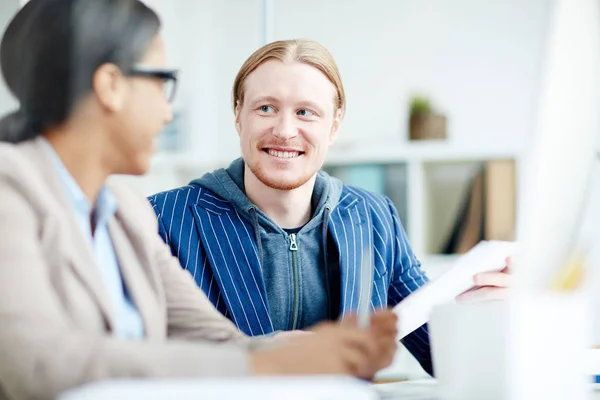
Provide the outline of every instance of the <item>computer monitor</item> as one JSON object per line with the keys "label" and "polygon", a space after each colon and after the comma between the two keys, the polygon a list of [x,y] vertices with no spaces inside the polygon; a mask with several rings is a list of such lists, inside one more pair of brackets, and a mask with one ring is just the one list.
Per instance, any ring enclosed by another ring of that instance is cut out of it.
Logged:
{"label": "computer monitor", "polygon": [[524,202],[518,217],[517,239],[522,244],[523,256],[515,273],[516,286],[535,290],[548,288],[569,253],[573,251],[588,194],[592,169],[597,159],[597,146],[600,135],[600,19],[599,2],[595,0],[555,1],[552,10],[542,68],[538,104],[538,111],[529,153],[525,163],[521,198]]}

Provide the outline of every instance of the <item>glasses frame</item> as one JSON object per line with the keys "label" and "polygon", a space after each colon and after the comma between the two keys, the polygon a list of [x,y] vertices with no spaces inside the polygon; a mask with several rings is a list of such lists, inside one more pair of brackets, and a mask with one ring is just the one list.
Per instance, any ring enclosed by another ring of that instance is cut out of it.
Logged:
{"label": "glasses frame", "polygon": [[175,69],[153,67],[149,66],[139,65],[134,65],[128,72],[128,76],[142,77],[160,79],[166,82],[172,82],[173,86],[173,90],[172,91],[167,98],[168,102],[172,103],[174,99],[177,92],[179,70]]}

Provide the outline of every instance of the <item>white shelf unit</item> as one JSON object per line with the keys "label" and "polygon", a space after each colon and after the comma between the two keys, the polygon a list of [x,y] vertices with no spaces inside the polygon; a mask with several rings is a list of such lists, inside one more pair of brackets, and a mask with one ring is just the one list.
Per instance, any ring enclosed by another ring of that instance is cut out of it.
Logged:
{"label": "white shelf unit", "polygon": [[[418,256],[429,276],[434,277],[446,270],[456,260],[457,256],[441,254],[433,249],[432,238],[437,236],[439,242],[440,233],[432,234],[434,230],[442,228],[437,220],[432,220],[432,205],[437,200],[437,207],[451,199],[435,199],[434,179],[445,179],[445,175],[450,179],[460,179],[462,187],[453,191],[460,192],[462,198],[466,189],[465,174],[480,163],[491,160],[514,159],[516,170],[516,200],[518,205],[519,176],[521,171],[522,150],[513,148],[485,147],[471,147],[454,144],[448,141],[428,141],[412,142],[391,140],[383,142],[366,142],[340,143],[333,147],[328,156],[325,165],[325,169],[373,165],[403,165],[405,169],[405,199],[393,199],[401,216],[405,215],[408,220],[403,222],[414,252]],[[452,199],[454,209],[450,214],[455,214],[461,200]],[[444,221],[445,232],[449,229],[449,221]],[[398,204],[404,200],[405,204]]]}

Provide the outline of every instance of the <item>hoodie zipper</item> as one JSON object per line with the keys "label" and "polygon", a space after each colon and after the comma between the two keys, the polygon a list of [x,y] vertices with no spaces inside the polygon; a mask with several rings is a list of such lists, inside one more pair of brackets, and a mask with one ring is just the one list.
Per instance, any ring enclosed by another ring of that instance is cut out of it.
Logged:
{"label": "hoodie zipper", "polygon": [[290,245],[289,249],[291,253],[292,266],[293,282],[293,315],[292,330],[298,329],[297,328],[299,309],[299,279],[298,274],[297,255],[298,247],[297,242],[297,238],[296,234],[289,234],[290,241]]}

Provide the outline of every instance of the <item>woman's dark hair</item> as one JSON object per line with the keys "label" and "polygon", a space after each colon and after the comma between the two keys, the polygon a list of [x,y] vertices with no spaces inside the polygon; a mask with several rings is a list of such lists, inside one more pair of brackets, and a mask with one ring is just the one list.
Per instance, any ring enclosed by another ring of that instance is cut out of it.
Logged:
{"label": "woman's dark hair", "polygon": [[110,63],[117,65],[124,73],[143,57],[153,38],[161,28],[157,14],[138,0],[30,0],[14,17],[7,27],[0,44],[0,66],[7,86],[20,103],[20,109],[4,117],[0,122],[0,141],[19,142],[37,137],[46,128],[57,125],[65,121],[79,101],[91,91],[94,72],[103,64]]}

